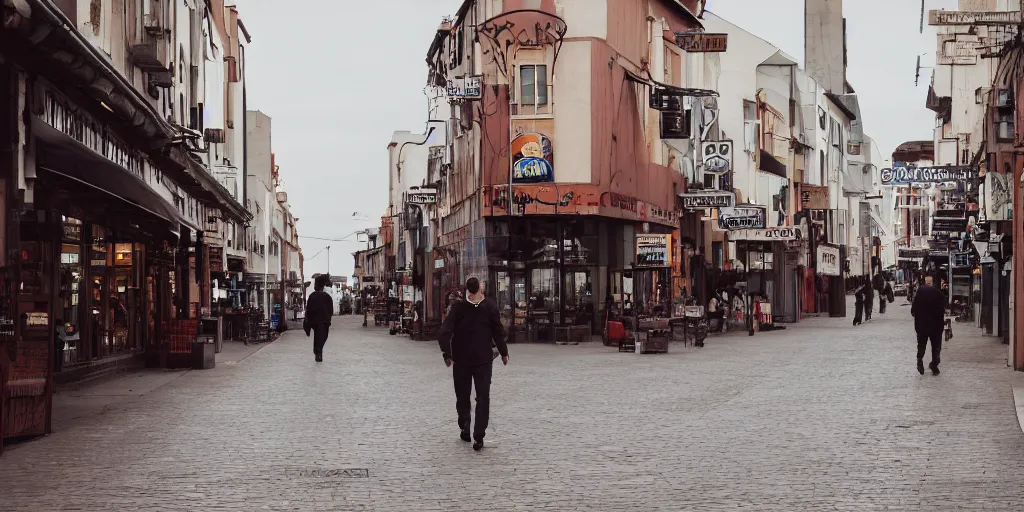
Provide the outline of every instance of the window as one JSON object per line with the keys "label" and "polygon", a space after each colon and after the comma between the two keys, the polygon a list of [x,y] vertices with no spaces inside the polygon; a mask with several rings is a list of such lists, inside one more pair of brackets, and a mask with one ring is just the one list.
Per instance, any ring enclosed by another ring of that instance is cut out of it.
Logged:
{"label": "window", "polygon": [[529,65],[520,67],[520,92],[519,105],[545,105],[548,103],[547,92],[547,80],[546,65]]}

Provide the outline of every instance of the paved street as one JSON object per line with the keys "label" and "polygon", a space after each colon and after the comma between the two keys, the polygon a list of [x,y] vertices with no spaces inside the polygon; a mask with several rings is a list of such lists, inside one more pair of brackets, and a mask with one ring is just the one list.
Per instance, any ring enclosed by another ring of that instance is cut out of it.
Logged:
{"label": "paved street", "polygon": [[900,297],[888,314],[854,330],[847,319],[810,319],[785,331],[713,338],[704,350],[676,348],[666,356],[621,354],[602,346],[512,346],[511,366],[495,370],[491,437],[498,445],[477,453],[456,437],[452,384],[435,345],[389,336],[382,328],[362,328],[354,316],[336,322],[323,364],[314,364],[308,339],[296,332],[235,364],[184,374],[152,392],[42,439],[13,447],[0,460],[0,509],[7,511],[124,510],[403,510],[528,511],[611,510],[1021,510],[1024,506],[1024,440],[1014,412],[1011,385],[1024,382],[1024,377],[1005,368],[1006,347],[990,338],[965,336],[975,329],[962,327],[944,354],[942,376],[919,376],[915,370],[909,309]]}

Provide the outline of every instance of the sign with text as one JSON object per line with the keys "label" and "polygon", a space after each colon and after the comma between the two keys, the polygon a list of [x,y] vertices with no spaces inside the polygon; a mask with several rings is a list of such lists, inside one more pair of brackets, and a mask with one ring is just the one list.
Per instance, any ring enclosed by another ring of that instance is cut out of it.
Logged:
{"label": "sign with text", "polygon": [[817,273],[821,275],[834,276],[841,276],[840,250],[838,247],[824,244],[818,246],[816,251],[817,255]]}
{"label": "sign with text", "polygon": [[1021,21],[1021,15],[1020,11],[961,11],[929,10],[929,25],[934,26],[963,25],[1018,25]]}
{"label": "sign with text", "polygon": [[727,51],[727,44],[728,34],[724,33],[681,32],[675,34],[676,38],[676,45],[686,52],[723,52]]}
{"label": "sign with text", "polygon": [[671,266],[672,262],[671,255],[671,235],[665,234],[636,234],[636,262],[635,267],[664,267]]}
{"label": "sign with text", "polygon": [[921,248],[917,249],[905,248],[900,248],[898,251],[898,259],[906,259],[917,260],[922,259],[928,256],[928,249]]}
{"label": "sign with text", "polygon": [[827,186],[817,186],[800,184],[801,203],[802,209],[809,209],[816,210],[829,208],[830,200],[830,194]]}
{"label": "sign with text", "polygon": [[697,191],[680,194],[684,208],[692,209],[713,208],[729,208],[735,206],[735,193],[729,192],[714,190]]}
{"label": "sign with text", "polygon": [[767,227],[767,207],[758,205],[750,205],[745,204],[730,208],[723,208],[719,210],[718,219],[719,228],[726,230],[751,229],[762,229]]}
{"label": "sign with text", "polygon": [[438,197],[437,192],[432,191],[430,192],[421,191],[419,192],[411,192],[406,195],[406,204],[421,205],[433,205],[437,204]]}
{"label": "sign with text", "polygon": [[447,87],[447,97],[457,99],[482,99],[483,86],[483,76],[465,76],[463,77],[456,77],[449,80]]}
{"label": "sign with text", "polygon": [[801,231],[795,227],[773,227],[775,228],[757,229],[749,229],[733,231],[729,234],[730,241],[797,241],[803,238]]}
{"label": "sign with text", "polygon": [[964,218],[932,217],[932,231],[951,232],[961,232],[966,231],[968,220]]}
{"label": "sign with text", "polygon": [[974,166],[936,166],[934,167],[904,167],[886,168],[881,170],[881,185],[900,185],[916,183],[938,183],[952,181],[965,181],[978,177],[978,168]]}

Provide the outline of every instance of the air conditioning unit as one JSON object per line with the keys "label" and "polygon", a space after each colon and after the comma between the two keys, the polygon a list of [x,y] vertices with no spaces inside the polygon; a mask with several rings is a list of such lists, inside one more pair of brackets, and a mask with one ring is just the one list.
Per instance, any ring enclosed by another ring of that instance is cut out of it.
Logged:
{"label": "air conditioning unit", "polygon": [[214,128],[206,128],[204,131],[204,139],[209,143],[226,143],[225,131],[224,129]]}

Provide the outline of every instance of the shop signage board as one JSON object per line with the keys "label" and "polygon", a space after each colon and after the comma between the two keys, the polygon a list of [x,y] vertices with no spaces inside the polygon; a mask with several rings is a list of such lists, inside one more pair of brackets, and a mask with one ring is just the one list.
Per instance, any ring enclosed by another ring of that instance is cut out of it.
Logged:
{"label": "shop signage board", "polygon": [[676,41],[676,45],[686,52],[723,52],[727,51],[728,34],[723,33],[683,32],[675,33]]}
{"label": "shop signage board", "polygon": [[42,102],[42,111],[39,118],[51,127],[67,135],[105,158],[142,178],[144,173],[144,158],[140,153],[118,138],[103,124],[96,121],[91,115],[75,106],[58,93],[48,88],[44,88]]}
{"label": "shop signage board", "polygon": [[942,10],[929,10],[929,25],[934,26],[967,25],[1016,25],[1022,22],[1021,11],[964,11]]}
{"label": "shop signage board", "polygon": [[719,210],[718,219],[719,228],[725,230],[752,229],[762,229],[767,227],[767,207],[759,205],[740,204],[733,208],[723,208]]}
{"label": "shop signage board", "polygon": [[830,202],[830,194],[827,186],[821,186],[805,185],[801,184],[800,188],[801,198],[801,205],[803,209],[828,209]]}
{"label": "shop signage board", "polygon": [[729,237],[730,241],[797,241],[803,239],[803,235],[799,228],[793,227],[774,227],[763,229],[751,229],[739,230],[730,232]]}
{"label": "shop signage board", "polygon": [[834,276],[841,276],[840,249],[835,246],[822,244],[818,246],[816,250],[817,255],[817,273],[821,275]]}
{"label": "shop signage board", "polygon": [[966,231],[968,221],[964,218],[955,218],[933,217],[932,224],[932,231],[951,232],[961,232]]}
{"label": "shop signage board", "polygon": [[978,177],[978,170],[977,166],[936,166],[932,167],[904,167],[886,168],[881,170],[881,185],[902,185],[916,183],[939,183],[953,181],[965,181]]}
{"label": "shop signage board", "polygon": [[729,208],[735,206],[735,193],[715,190],[708,190],[706,191],[697,191],[680,194],[684,208],[691,209],[714,208]]}
{"label": "shop signage board", "polygon": [[446,91],[449,98],[458,99],[481,99],[483,88],[483,78],[480,74],[475,76],[468,76],[456,77],[449,80]]}
{"label": "shop signage board", "polygon": [[733,167],[733,141],[729,140],[723,140],[721,141],[706,141],[701,143],[701,152],[703,159],[703,168],[704,172],[712,174],[721,175],[730,172]]}
{"label": "shop signage board", "polygon": [[634,266],[639,268],[662,267],[666,267],[671,266],[672,262],[671,254],[672,248],[671,242],[672,238],[670,234],[636,234],[636,263]]}
{"label": "shop signage board", "polygon": [[406,204],[421,205],[433,205],[437,204],[438,198],[437,192],[427,192],[422,191],[418,192],[411,192],[406,195]]}
{"label": "shop signage board", "polygon": [[926,249],[920,249],[900,248],[898,252],[898,257],[901,259],[915,259],[913,260],[921,259],[927,256],[929,251]]}

